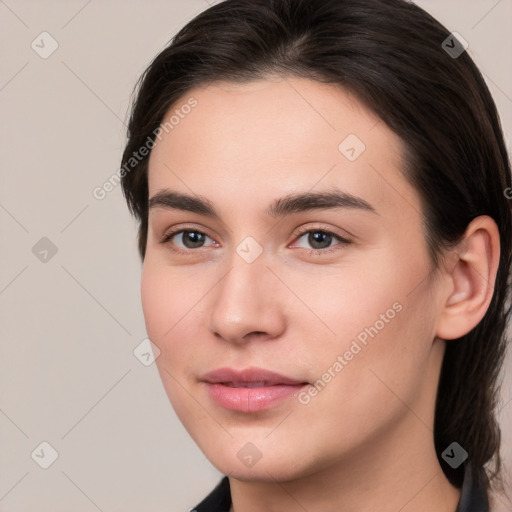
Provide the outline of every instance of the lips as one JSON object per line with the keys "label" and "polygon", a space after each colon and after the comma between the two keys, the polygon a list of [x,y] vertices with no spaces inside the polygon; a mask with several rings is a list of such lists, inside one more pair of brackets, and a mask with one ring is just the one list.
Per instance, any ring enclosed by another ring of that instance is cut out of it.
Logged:
{"label": "lips", "polygon": [[247,388],[264,387],[273,385],[277,384],[273,384],[268,381],[248,382],[239,381],[235,382],[230,382],[229,381],[219,383],[229,387],[234,387],[238,388],[243,387]]}
{"label": "lips", "polygon": [[199,380],[213,384],[222,384],[231,387],[263,387],[279,385],[297,385],[306,384],[306,382],[295,379],[267,370],[259,368],[250,368],[243,370],[236,370],[229,368],[220,368],[207,373]]}
{"label": "lips", "polygon": [[271,371],[258,368],[251,368],[239,371],[228,368],[222,368],[206,373],[200,380],[206,387],[208,395],[213,402],[227,410],[248,413],[253,413],[263,411],[278,405],[286,399],[298,393],[308,383],[279,374]]}

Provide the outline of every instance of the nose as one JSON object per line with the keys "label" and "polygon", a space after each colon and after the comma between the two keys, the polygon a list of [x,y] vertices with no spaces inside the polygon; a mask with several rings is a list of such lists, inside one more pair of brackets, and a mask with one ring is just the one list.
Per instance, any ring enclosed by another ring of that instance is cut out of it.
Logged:
{"label": "nose", "polygon": [[245,343],[252,339],[268,340],[276,338],[285,330],[286,324],[285,312],[286,308],[284,291],[281,283],[269,269],[263,257],[251,263],[247,263],[235,254],[229,271],[224,276],[215,288],[215,292],[210,294],[212,303],[211,312],[209,318],[209,329],[216,337],[235,344]]}

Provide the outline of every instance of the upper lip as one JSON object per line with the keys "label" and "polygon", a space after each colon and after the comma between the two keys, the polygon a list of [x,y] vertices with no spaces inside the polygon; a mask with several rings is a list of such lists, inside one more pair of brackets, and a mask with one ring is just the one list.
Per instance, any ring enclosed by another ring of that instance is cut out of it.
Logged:
{"label": "upper lip", "polygon": [[252,367],[247,369],[237,370],[230,368],[219,368],[204,374],[199,380],[210,383],[228,383],[234,385],[241,385],[251,383],[262,383],[262,386],[283,385],[294,385],[305,384],[306,382],[291,378],[272,371],[267,370],[260,368]]}

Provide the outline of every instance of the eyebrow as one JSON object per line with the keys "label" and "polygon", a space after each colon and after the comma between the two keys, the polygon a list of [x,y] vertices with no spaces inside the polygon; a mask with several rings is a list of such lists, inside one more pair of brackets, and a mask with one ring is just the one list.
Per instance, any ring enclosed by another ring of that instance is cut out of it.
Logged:
{"label": "eyebrow", "polygon": [[[301,212],[319,209],[335,209],[342,208],[363,210],[379,215],[377,211],[373,206],[363,199],[346,192],[335,189],[321,192],[311,192],[291,194],[273,201],[264,213],[272,217],[279,217]],[[189,195],[165,189],[158,192],[149,199],[148,210],[158,208],[184,210],[217,219],[221,218],[210,201],[204,197]]]}

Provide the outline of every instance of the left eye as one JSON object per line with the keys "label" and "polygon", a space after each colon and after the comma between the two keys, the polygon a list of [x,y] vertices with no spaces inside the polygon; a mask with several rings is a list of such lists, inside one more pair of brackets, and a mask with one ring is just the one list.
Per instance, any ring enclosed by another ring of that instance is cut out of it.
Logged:
{"label": "left eye", "polygon": [[299,236],[298,240],[302,239],[306,237],[306,241],[313,249],[317,250],[321,250],[330,248],[333,241],[337,240],[341,243],[350,243],[350,241],[343,238],[330,232],[323,230],[316,229],[314,230],[310,230],[303,233]]}

